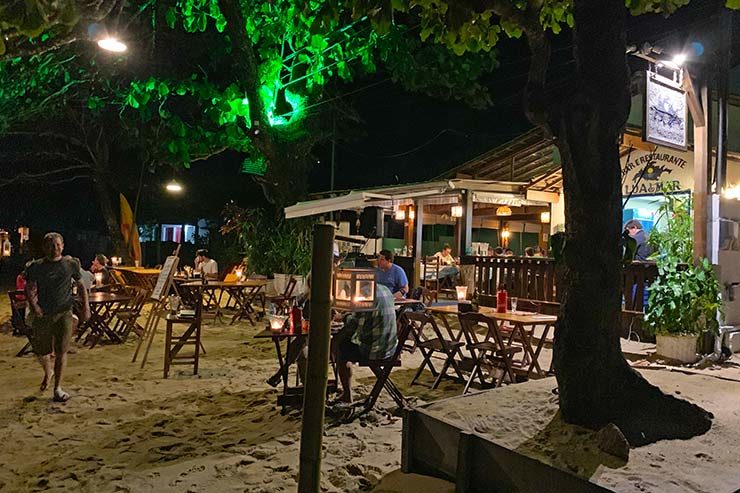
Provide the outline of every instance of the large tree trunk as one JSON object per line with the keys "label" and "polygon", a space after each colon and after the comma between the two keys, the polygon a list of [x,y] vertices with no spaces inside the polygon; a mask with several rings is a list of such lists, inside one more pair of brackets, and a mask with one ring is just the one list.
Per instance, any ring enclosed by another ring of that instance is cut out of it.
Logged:
{"label": "large tree trunk", "polygon": [[116,209],[113,204],[110,191],[102,174],[95,172],[91,175],[92,186],[103,218],[116,255],[120,256],[125,263],[131,263],[131,256],[128,249],[121,232]]}
{"label": "large tree trunk", "polygon": [[626,12],[623,0],[576,0],[575,5],[575,40],[577,68],[577,80],[567,104],[551,115],[551,128],[562,158],[566,209],[566,240],[564,255],[566,291],[555,336],[554,363],[558,382],[562,417],[569,422],[597,428],[611,422],[618,426],[632,445],[639,445],[666,438],[686,438],[706,432],[711,427],[711,415],[697,406],[664,394],[629,367],[621,352],[618,330],[621,319],[621,194],[618,138],[629,112],[629,75],[625,59],[624,24]]}

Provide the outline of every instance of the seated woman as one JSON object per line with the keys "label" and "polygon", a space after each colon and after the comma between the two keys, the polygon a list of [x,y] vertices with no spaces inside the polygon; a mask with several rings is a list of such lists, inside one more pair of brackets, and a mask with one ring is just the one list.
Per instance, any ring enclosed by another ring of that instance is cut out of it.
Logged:
{"label": "seated woman", "polygon": [[439,279],[442,280],[449,278],[454,279],[459,273],[459,269],[456,265],[456,261],[451,254],[451,248],[449,244],[445,244],[441,251],[437,252],[434,256],[440,259]]}

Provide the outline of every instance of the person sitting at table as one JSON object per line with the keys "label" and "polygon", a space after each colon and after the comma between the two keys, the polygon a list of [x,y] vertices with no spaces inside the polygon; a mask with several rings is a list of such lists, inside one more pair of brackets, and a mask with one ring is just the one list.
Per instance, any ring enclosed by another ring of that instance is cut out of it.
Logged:
{"label": "person sitting at table", "polygon": [[199,249],[196,253],[194,268],[194,273],[204,275],[210,279],[218,279],[218,266],[216,261],[210,257],[208,250],[204,249]]}
{"label": "person sitting at table", "polygon": [[440,259],[440,266],[444,266],[439,270],[439,279],[444,280],[450,278],[455,278],[459,273],[459,269],[456,265],[455,259],[451,256],[451,248],[449,244],[445,244],[441,251],[437,252],[434,256]]}
{"label": "person sitting at table", "polygon": [[394,258],[393,253],[389,250],[385,249],[380,251],[378,258],[376,272],[376,283],[387,287],[396,299],[400,299],[404,298],[409,289],[407,276],[401,267],[393,263]]}
{"label": "person sitting at table", "polygon": [[398,341],[397,337],[396,314],[394,306],[394,298],[389,288],[382,284],[377,284],[375,294],[374,309],[370,311],[357,312],[346,315],[343,329],[332,339],[332,350],[337,362],[337,370],[342,388],[342,392],[338,398],[338,402],[352,403],[351,387],[352,383],[352,363],[373,360],[383,360],[391,357],[394,353]]}
{"label": "person sitting at table", "polygon": [[111,284],[111,277],[110,273],[107,268],[108,260],[106,256],[102,254],[96,254],[92,262],[89,270],[93,275],[100,273],[102,277],[101,285],[107,285]]}

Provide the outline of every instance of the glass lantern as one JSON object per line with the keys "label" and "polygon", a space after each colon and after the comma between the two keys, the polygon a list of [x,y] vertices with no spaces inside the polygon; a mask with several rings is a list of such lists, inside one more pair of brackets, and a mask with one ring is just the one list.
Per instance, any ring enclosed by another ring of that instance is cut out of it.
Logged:
{"label": "glass lantern", "polygon": [[368,311],[374,309],[375,293],[375,272],[371,269],[341,269],[336,271],[334,278],[334,305],[336,308],[353,311]]}

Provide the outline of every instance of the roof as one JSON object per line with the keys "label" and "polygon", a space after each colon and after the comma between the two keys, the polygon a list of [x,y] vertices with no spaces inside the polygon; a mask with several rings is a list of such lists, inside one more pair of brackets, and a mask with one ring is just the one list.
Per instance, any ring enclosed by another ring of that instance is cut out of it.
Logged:
{"label": "roof", "polygon": [[445,173],[441,177],[449,178],[464,177],[479,180],[506,180],[520,182],[529,182],[560,168],[560,155],[552,140],[539,128],[535,128],[510,141],[487,152]]}
{"label": "roof", "polygon": [[495,198],[502,200],[520,201],[524,200],[523,192],[527,183],[517,182],[505,182],[486,180],[450,179],[420,183],[380,187],[368,189],[337,192],[330,192],[328,197],[298,203],[285,209],[285,214],[288,219],[342,210],[357,210],[370,206],[391,208],[395,205],[405,205],[413,203],[413,199],[424,198],[427,203],[454,203],[458,201],[457,195],[462,191],[470,191],[480,197]]}

